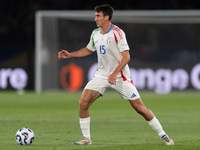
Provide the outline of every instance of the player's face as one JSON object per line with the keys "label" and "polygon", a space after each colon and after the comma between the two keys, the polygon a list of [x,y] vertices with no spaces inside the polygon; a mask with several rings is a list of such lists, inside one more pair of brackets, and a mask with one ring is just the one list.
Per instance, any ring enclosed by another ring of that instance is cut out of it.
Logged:
{"label": "player's face", "polygon": [[107,18],[107,15],[105,18],[102,12],[96,12],[95,15],[95,21],[98,28],[99,26],[101,29],[104,25]]}

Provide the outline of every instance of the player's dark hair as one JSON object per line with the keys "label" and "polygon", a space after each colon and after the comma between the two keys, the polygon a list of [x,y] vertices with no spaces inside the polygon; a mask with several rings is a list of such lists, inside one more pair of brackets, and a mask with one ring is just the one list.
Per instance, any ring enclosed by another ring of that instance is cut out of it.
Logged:
{"label": "player's dark hair", "polygon": [[105,5],[98,5],[93,9],[97,12],[102,12],[104,16],[108,16],[107,15],[109,16],[109,20],[111,20],[113,15],[114,10],[113,7],[108,4],[103,4]]}

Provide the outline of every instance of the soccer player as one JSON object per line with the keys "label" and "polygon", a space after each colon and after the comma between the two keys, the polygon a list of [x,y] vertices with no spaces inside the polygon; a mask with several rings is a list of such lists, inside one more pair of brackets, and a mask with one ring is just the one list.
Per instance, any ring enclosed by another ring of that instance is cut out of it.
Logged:
{"label": "soccer player", "polygon": [[130,73],[128,63],[130,61],[129,48],[126,39],[125,34],[122,29],[111,23],[111,19],[114,11],[110,5],[107,4],[103,5],[99,5],[95,7],[95,21],[98,28],[94,30],[91,35],[90,40],[87,46],[79,50],[70,53],[65,50],[58,52],[58,59],[65,59],[77,57],[82,57],[87,56],[91,54],[96,51],[98,58],[98,68],[92,80],[88,82],[83,91],[81,97],[79,101],[79,121],[83,136],[82,140],[72,143],[78,145],[92,144],[90,133],[90,119],[89,108],[92,103],[99,97],[104,94],[107,88],[111,88],[115,90],[123,98],[129,100],[130,104],[136,111],[138,113],[143,116],[150,126],[155,130],[166,145],[174,145],[173,140],[166,134],[158,120],[154,115],[151,110],[146,107],[141,99],[139,94],[130,77]]}

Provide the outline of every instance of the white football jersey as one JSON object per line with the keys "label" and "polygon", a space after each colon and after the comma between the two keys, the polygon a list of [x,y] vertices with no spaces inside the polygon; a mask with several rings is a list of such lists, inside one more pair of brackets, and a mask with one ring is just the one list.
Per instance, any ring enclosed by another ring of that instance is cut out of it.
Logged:
{"label": "white football jersey", "polygon": [[[114,69],[115,70],[122,58],[121,52],[127,50],[129,50],[129,47],[126,40],[125,33],[118,27],[112,24],[110,28],[105,35],[102,35],[100,27],[94,30],[93,31],[91,35],[90,40],[87,46],[88,49],[93,52],[95,51],[97,52],[98,60],[98,66],[95,76],[99,76],[103,77],[107,79],[109,75],[113,73]],[[123,71],[119,72],[117,77],[128,78],[130,77],[130,72],[128,64],[121,70]]]}

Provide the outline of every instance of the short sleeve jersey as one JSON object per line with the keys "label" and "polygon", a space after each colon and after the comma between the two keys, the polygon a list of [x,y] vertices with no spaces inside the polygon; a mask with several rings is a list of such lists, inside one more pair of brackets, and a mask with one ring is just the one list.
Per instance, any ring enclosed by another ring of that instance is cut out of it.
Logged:
{"label": "short sleeve jersey", "polygon": [[[95,51],[97,52],[98,60],[98,67],[95,76],[100,76],[106,78],[111,74],[112,74],[114,70],[115,70],[122,58],[121,52],[128,50],[129,50],[129,47],[126,40],[125,33],[120,28],[115,25],[112,24],[110,28],[107,32],[107,33],[103,35],[100,28],[94,29],[91,35],[90,40],[87,46],[88,49],[93,52]],[[126,65],[122,70],[122,71],[118,73],[117,77],[129,78],[130,77],[130,73],[128,64],[126,64]]]}

